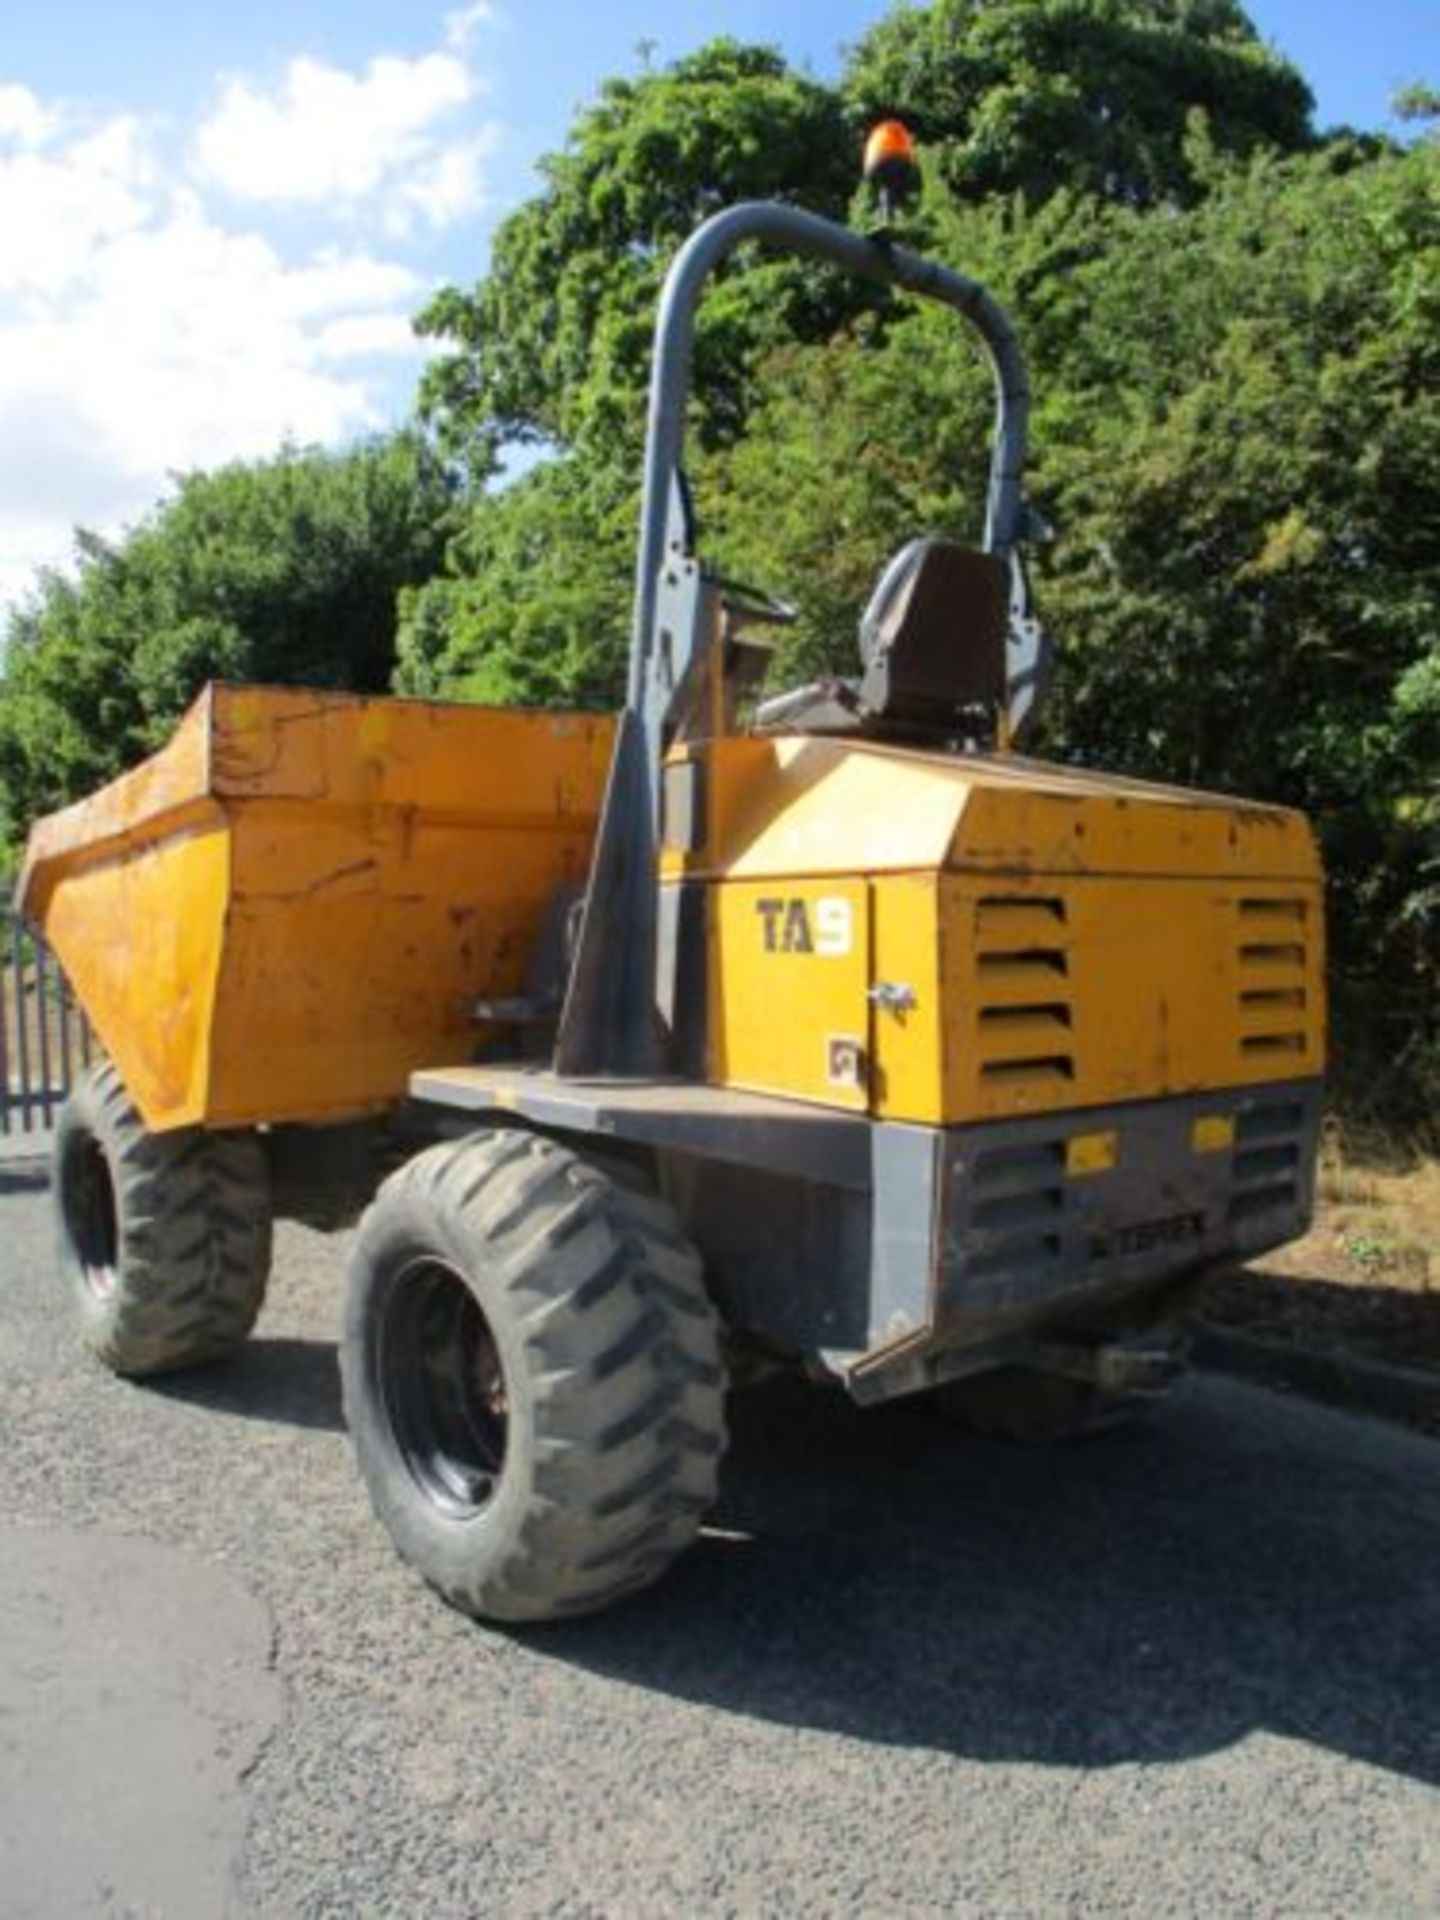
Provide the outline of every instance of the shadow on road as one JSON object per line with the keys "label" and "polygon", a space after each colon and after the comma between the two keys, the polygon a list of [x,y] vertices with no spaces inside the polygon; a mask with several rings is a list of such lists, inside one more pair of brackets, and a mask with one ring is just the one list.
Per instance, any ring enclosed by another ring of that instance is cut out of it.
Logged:
{"label": "shadow on road", "polygon": [[342,1431],[344,1426],[335,1342],[301,1338],[256,1336],[224,1361],[188,1371],[158,1376],[146,1383],[153,1392],[194,1405],[262,1421],[324,1431]]}
{"label": "shadow on road", "polygon": [[[768,1721],[979,1758],[1087,1767],[1180,1760],[1264,1731],[1323,1746],[1432,1783],[1440,1780],[1440,1511],[1433,1482],[1414,1498],[1403,1469],[1421,1443],[1383,1435],[1396,1457],[1376,1456],[1374,1430],[1327,1416],[1292,1416],[1279,1404],[1227,1388],[1187,1396],[1148,1425],[1066,1449],[1033,1452],[951,1433],[919,1408],[862,1415],[837,1398],[782,1387],[739,1400],[726,1491],[710,1534],[659,1588],[607,1616],[550,1629],[532,1641],[538,1651],[630,1683]],[[1352,1460],[1346,1439],[1367,1443]]]}
{"label": "shadow on road", "polygon": [[1307,1273],[1276,1274],[1240,1269],[1218,1275],[1207,1283],[1204,1310],[1210,1318],[1237,1331],[1303,1344],[1313,1350],[1353,1352],[1360,1359],[1376,1359],[1400,1366],[1440,1368],[1440,1291],[1428,1286],[1428,1272],[1415,1265],[1408,1286],[1399,1277],[1369,1286]]}
{"label": "shadow on road", "polygon": [[36,1193],[48,1186],[49,1169],[48,1159],[26,1159],[0,1160],[0,1196]]}
{"label": "shadow on road", "polygon": [[[774,1723],[983,1759],[1085,1767],[1177,1761],[1265,1733],[1312,1743],[1430,1783],[1440,1783],[1440,1453],[1407,1436],[1212,1382],[1182,1395],[1147,1424],[1066,1448],[1027,1450],[949,1430],[918,1405],[862,1414],[837,1395],[783,1382],[736,1398],[722,1499],[701,1542],[658,1587],[605,1616],[527,1632],[533,1652],[648,1689]],[[334,1344],[317,1340],[259,1337],[223,1365],[154,1382],[155,1391],[249,1418],[328,1430],[343,1427]]]}

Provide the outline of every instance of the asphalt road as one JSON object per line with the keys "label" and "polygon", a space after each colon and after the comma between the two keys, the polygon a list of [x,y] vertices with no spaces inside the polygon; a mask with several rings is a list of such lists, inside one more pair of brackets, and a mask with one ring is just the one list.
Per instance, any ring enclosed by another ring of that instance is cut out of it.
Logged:
{"label": "asphalt road", "polygon": [[[916,1411],[864,1416],[814,1391],[770,1389],[740,1400],[726,1493],[712,1532],[663,1587],[603,1619],[512,1637],[451,1614],[401,1568],[368,1515],[341,1427],[333,1346],[340,1245],[284,1229],[270,1303],[246,1353],[210,1372],[143,1389],[113,1381],[78,1351],[51,1281],[44,1197],[32,1172],[0,1165],[0,1843],[0,1910],[46,1912],[529,1914],[876,1912],[1434,1915],[1440,1901],[1440,1446],[1405,1433],[1208,1379],[1187,1386],[1149,1428],[1046,1454],[949,1436]],[[75,1890],[109,1780],[125,1790],[129,1841]],[[181,1755],[213,1774],[209,1823],[189,1809]],[[47,1729],[43,1689],[64,1669],[74,1698]],[[177,1862],[188,1896],[157,1891],[156,1864]],[[152,1687],[176,1713],[136,1712]],[[152,1607],[133,1588],[148,1552]],[[56,1663],[59,1620],[73,1659]]]}

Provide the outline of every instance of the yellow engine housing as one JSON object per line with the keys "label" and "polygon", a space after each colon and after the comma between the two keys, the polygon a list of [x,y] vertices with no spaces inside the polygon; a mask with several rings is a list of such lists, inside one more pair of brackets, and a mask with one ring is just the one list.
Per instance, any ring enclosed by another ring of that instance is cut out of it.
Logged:
{"label": "yellow engine housing", "polygon": [[671,759],[669,778],[698,782],[704,803],[685,807],[687,845],[668,827],[662,874],[669,886],[703,887],[706,952],[705,1078],[721,1085],[806,1098],[896,1121],[954,1125],[1320,1075],[1324,1050],[1323,913],[1320,865],[1308,823],[1293,811],[1008,757],[957,757],[835,738],[732,737],[696,745]]}

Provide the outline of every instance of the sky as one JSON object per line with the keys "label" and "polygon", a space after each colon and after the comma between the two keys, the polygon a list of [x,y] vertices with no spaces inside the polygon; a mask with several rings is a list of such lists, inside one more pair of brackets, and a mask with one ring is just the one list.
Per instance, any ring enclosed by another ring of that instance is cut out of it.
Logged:
{"label": "sky", "polygon": [[[286,440],[339,444],[404,417],[424,361],[409,320],[437,285],[477,278],[496,222],[535,188],[534,161],[562,144],[573,114],[607,75],[671,59],[717,33],[775,43],[823,79],[837,73],[843,49],[887,8],[877,0],[451,0],[250,0],[243,7],[190,0],[9,0],[0,49],[0,607],[22,603],[39,567],[64,562],[77,524],[113,535],[147,512],[175,473],[272,452]],[[1250,0],[1256,27],[1300,67],[1316,95],[1318,125],[1387,126],[1390,94],[1410,79],[1440,80],[1440,0]]]}

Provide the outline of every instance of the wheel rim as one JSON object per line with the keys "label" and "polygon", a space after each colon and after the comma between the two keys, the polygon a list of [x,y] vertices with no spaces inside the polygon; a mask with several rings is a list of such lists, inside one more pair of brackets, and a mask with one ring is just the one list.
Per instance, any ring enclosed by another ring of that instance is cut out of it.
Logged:
{"label": "wheel rim", "polygon": [[73,1142],[63,1164],[64,1215],[87,1288],[97,1299],[108,1299],[116,1290],[119,1253],[119,1217],[115,1186],[107,1154],[99,1138],[88,1133]]}
{"label": "wheel rim", "polygon": [[505,1461],[508,1421],[508,1391],[498,1346],[488,1321],[461,1272],[441,1260],[429,1257],[411,1263],[396,1279],[380,1322],[376,1353],[379,1390],[398,1449],[413,1480],[434,1506],[452,1518],[470,1519],[485,1511],[495,1496]]}

